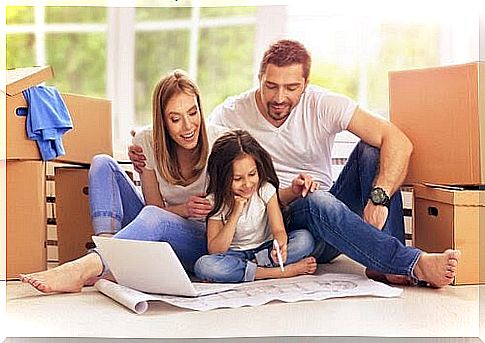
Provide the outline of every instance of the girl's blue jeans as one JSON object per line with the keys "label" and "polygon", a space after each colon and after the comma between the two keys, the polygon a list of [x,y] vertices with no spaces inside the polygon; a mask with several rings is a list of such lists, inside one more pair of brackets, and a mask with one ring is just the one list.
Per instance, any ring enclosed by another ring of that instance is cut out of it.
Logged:
{"label": "girl's blue jeans", "polygon": [[[90,207],[94,232],[97,235],[104,233],[114,234],[114,238],[153,241],[162,241],[170,243],[186,270],[193,271],[194,265],[198,258],[207,253],[207,245],[205,223],[188,220],[156,206],[145,206],[142,195],[116,161],[108,155],[97,155],[93,159],[89,173],[89,191]],[[136,256],[127,256],[127,258],[136,258]]]}
{"label": "girl's blue jeans", "polygon": [[[195,265],[195,274],[199,279],[215,282],[234,283],[246,281],[255,281],[257,267],[279,267],[278,261],[273,261],[271,254],[273,247],[273,240],[264,243],[256,248],[242,251],[230,250],[224,253],[205,255],[198,259]],[[314,239],[308,230],[296,230],[288,233],[287,258],[285,265],[294,263],[310,255],[314,249]]]}
{"label": "girl's blue jeans", "polygon": [[283,211],[287,230],[290,231],[306,228],[313,234],[316,244],[314,255],[319,263],[327,263],[342,253],[365,266],[378,272],[413,276],[412,272],[422,251],[417,249],[405,246],[404,226],[401,195],[398,190],[391,198],[388,217],[383,229],[379,230],[363,221],[362,216],[364,207],[367,203],[379,165],[379,150],[361,141],[352,152],[338,179],[329,191],[317,191],[293,202]]}

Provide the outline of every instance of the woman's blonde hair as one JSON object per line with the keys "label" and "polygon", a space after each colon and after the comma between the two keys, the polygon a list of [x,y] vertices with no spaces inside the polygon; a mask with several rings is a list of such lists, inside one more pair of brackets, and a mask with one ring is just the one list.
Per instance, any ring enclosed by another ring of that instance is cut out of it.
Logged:
{"label": "woman's blonde hair", "polygon": [[[186,185],[191,183],[198,178],[206,166],[209,147],[204,117],[201,105],[199,88],[189,77],[183,70],[174,70],[159,81],[154,89],[152,100],[153,126],[153,134],[154,152],[158,170],[161,176],[170,184]],[[169,135],[163,114],[169,101],[176,95],[183,93],[196,97],[200,118],[200,127],[197,146],[194,155],[194,162],[192,175],[186,180],[182,175],[178,161],[176,148],[177,144]]]}

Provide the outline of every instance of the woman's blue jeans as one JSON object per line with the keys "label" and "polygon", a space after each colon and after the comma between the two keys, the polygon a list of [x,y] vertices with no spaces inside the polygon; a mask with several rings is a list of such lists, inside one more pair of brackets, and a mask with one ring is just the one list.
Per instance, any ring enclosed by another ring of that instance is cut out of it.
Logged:
{"label": "woman's blue jeans", "polygon": [[[257,267],[278,267],[278,262],[272,260],[271,253],[273,246],[273,241],[267,241],[258,247],[253,249],[238,251],[234,250],[230,250],[224,253],[206,255],[199,258],[195,265],[195,274],[199,279],[215,282],[234,283],[246,281],[255,281]],[[288,234],[287,258],[285,265],[294,263],[310,255],[314,249],[314,240],[311,233],[306,230],[295,230]]]}
{"label": "woman's blue jeans", "polygon": [[317,191],[293,202],[283,211],[287,230],[291,231],[304,228],[308,229],[314,236],[316,243],[316,247],[314,253],[319,263],[327,263],[342,253],[365,266],[379,272],[392,274],[411,275],[421,251],[417,249],[405,246],[404,226],[401,195],[398,190],[392,197],[387,220],[382,231],[364,222],[362,218],[363,210],[368,200],[379,165],[379,150],[361,141],[352,152],[338,179],[329,191]]}
{"label": "woman's blue jeans", "polygon": [[[93,228],[96,235],[107,233],[115,234],[113,238],[125,239],[169,242],[184,266],[189,271],[193,271],[194,265],[198,258],[207,254],[207,244],[205,223],[188,220],[156,206],[145,206],[143,196],[114,159],[107,155],[97,155],[93,159],[89,173],[89,197]],[[127,258],[136,258],[136,256],[127,256]]]}

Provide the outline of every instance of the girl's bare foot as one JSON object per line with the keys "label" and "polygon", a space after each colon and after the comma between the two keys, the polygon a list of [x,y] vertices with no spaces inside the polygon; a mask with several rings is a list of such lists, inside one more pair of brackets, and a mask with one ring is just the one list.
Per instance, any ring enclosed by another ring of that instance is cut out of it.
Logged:
{"label": "girl's bare foot", "polygon": [[97,253],[91,253],[78,259],[64,264],[52,269],[32,274],[20,275],[20,280],[31,285],[38,290],[44,293],[65,292],[80,292],[82,288],[88,280],[102,273],[103,267],[101,259]]}
{"label": "girl's bare foot", "polygon": [[284,277],[289,277],[306,274],[314,274],[317,268],[317,263],[315,258],[313,257],[308,257],[296,262],[285,266],[285,271],[281,274],[284,274],[283,278]]}
{"label": "girl's bare foot", "polygon": [[457,267],[461,252],[458,250],[449,249],[442,253],[427,253],[423,252],[419,258],[413,272],[416,278],[422,281],[428,282],[430,286],[438,288],[443,287],[451,283],[456,274]]}
{"label": "girl's bare foot", "polygon": [[317,263],[315,257],[308,257],[299,261],[285,266],[284,268],[284,272],[280,271],[280,267],[258,267],[256,271],[255,279],[281,278],[291,277],[299,275],[307,274],[311,274],[315,273],[317,267]]}

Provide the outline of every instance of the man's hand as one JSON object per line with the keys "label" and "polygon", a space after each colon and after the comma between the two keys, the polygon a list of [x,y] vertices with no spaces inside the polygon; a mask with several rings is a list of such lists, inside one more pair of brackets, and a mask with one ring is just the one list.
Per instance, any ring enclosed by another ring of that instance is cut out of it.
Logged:
{"label": "man's hand", "polygon": [[318,189],[320,185],[319,184],[318,182],[313,181],[312,177],[309,175],[304,173],[300,173],[295,179],[294,178],[291,185],[291,189],[294,195],[304,197],[310,192],[311,193]]}
{"label": "man's hand", "polygon": [[369,200],[363,211],[363,217],[364,221],[382,231],[383,226],[384,226],[388,216],[388,209],[386,206],[378,205],[374,204]]}
{"label": "man's hand", "polygon": [[205,218],[212,209],[210,202],[205,198],[199,195],[197,196],[191,196],[188,200],[186,204],[186,210],[188,218]]}
{"label": "man's hand", "polygon": [[146,158],[143,152],[143,150],[141,146],[135,145],[133,144],[128,147],[128,155],[130,160],[133,164],[134,169],[139,173],[143,173],[143,168],[144,168],[146,164],[145,163]]}

